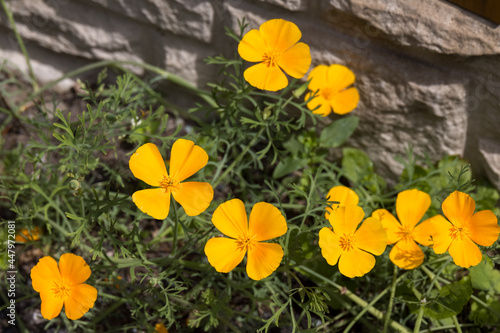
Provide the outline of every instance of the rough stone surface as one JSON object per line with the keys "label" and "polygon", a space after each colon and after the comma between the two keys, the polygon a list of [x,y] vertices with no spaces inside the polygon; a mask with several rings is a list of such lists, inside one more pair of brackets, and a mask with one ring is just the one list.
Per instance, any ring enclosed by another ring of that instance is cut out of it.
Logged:
{"label": "rough stone surface", "polygon": [[[78,67],[100,60],[113,59],[146,62],[166,69],[202,87],[214,79],[217,69],[203,63],[205,56],[223,53],[232,57],[237,44],[224,35],[224,27],[229,26],[238,32],[238,21],[245,17],[251,30],[272,17],[293,21],[302,31],[302,41],[310,46],[314,65],[340,63],[352,69],[357,79],[355,84],[360,91],[361,101],[354,113],[360,117],[360,125],[348,144],[364,149],[375,162],[377,170],[385,176],[395,179],[403,167],[392,158],[396,155],[404,155],[404,151],[410,143],[418,154],[428,154],[434,161],[446,154],[459,155],[469,160],[477,176],[486,175],[500,190],[500,71],[500,27],[444,0],[415,1],[403,0],[150,0],[139,1],[111,0],[18,0],[9,2],[40,80],[47,81]],[[24,62],[4,14],[0,12],[0,56],[25,69]]]}

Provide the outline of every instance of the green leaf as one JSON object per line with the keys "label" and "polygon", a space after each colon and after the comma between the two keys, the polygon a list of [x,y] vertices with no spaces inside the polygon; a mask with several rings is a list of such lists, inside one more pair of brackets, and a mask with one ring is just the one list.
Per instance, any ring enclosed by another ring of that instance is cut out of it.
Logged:
{"label": "green leaf", "polygon": [[347,178],[355,183],[357,183],[362,179],[365,174],[372,172],[373,168],[373,163],[366,154],[362,151],[358,149],[354,148],[343,148],[342,168],[344,173]]}
{"label": "green leaf", "polygon": [[338,147],[348,139],[352,134],[358,125],[359,119],[357,116],[350,116],[338,120],[325,127],[321,133],[319,140],[321,146],[326,147]]}
{"label": "green leaf", "polygon": [[381,191],[386,185],[385,180],[374,172],[373,163],[367,155],[361,150],[354,148],[343,148],[342,169],[345,176],[355,184],[360,184],[365,186],[374,193],[381,193]]}
{"label": "green leaf", "polygon": [[468,301],[472,294],[472,285],[470,277],[464,277],[462,280],[446,285],[440,290],[437,298],[425,304],[424,315],[438,320],[447,318],[460,313],[463,307]]}
{"label": "green leaf", "polygon": [[304,144],[299,141],[296,137],[291,137],[288,141],[284,142],[283,145],[286,150],[292,154],[298,154],[304,151],[305,149]]}
{"label": "green leaf", "polygon": [[307,165],[307,161],[306,159],[295,156],[289,156],[284,159],[278,163],[278,164],[274,170],[273,174],[273,178],[279,178],[284,176],[297,170],[306,166]]}
{"label": "green leaf", "polygon": [[474,288],[492,292],[495,293],[500,293],[500,271],[493,269],[493,263],[490,258],[483,254],[483,260],[477,265],[469,269],[470,274],[472,281],[472,285]]}

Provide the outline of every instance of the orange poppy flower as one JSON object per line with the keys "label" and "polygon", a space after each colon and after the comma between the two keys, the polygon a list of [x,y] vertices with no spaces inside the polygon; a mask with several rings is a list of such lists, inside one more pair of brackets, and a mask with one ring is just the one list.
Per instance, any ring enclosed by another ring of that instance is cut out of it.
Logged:
{"label": "orange poppy flower", "polygon": [[213,197],[213,189],[211,185],[205,182],[183,182],[188,178],[205,166],[208,161],[208,155],[203,149],[190,140],[178,139],[172,146],[170,165],[170,173],[167,173],[166,166],[156,145],[148,143],[139,147],[130,159],[129,166],[135,177],[156,188],[137,191],[132,196],[133,201],[141,211],[156,219],[163,220],[168,216],[170,205],[170,195],[183,207],[187,215],[192,216],[199,215],[207,209]]}
{"label": "orange poppy flower", "polygon": [[328,193],[326,197],[328,201],[333,201],[340,202],[337,204],[333,203],[332,205],[326,208],[325,218],[329,220],[330,212],[333,210],[341,206],[358,205],[359,201],[359,196],[351,189],[345,186],[341,185],[337,186],[331,188]]}
{"label": "orange poppy flower", "polygon": [[424,253],[417,243],[427,246],[431,246],[434,232],[432,221],[428,219],[417,225],[428,209],[431,203],[431,198],[427,193],[414,189],[400,192],[397,197],[396,202],[396,210],[399,221],[386,209],[379,209],[373,212],[371,216],[380,220],[387,233],[387,244],[395,244],[389,255],[391,261],[397,266],[404,269],[413,269],[419,266],[423,263],[425,257]]}
{"label": "orange poppy flower", "polygon": [[70,253],[66,253],[61,256],[58,264],[53,258],[48,256],[41,258],[37,264],[32,268],[31,273],[32,285],[35,291],[40,292],[41,304],[41,313],[44,318],[50,320],[58,316],[64,304],[66,316],[72,320],[76,320],[80,318],[93,307],[97,297],[97,291],[94,287],[83,283],[90,277],[91,271],[89,267],[82,257]]}
{"label": "orange poppy flower", "polygon": [[34,241],[39,239],[41,234],[42,234],[42,231],[40,227],[37,226],[32,229],[23,228],[19,230],[16,234],[15,239],[15,241],[22,243],[24,243],[28,241]]}
{"label": "orange poppy flower", "polygon": [[359,229],[356,228],[361,222],[365,215],[361,207],[353,205],[343,207],[339,207],[330,213],[329,221],[332,228],[325,227],[320,230],[319,235],[319,244],[322,255],[332,267],[338,263],[340,273],[350,278],[363,276],[371,270],[375,264],[375,259],[374,255],[381,255],[384,251],[386,247],[387,237],[380,221],[371,217],[366,218]]}
{"label": "orange poppy flower", "polygon": [[260,280],[269,276],[278,268],[284,253],[282,248],[279,244],[262,242],[284,235],[288,229],[285,219],[279,210],[269,203],[261,202],[254,205],[248,222],[247,216],[243,202],[238,199],[232,199],[220,205],[213,213],[212,222],[219,231],[231,238],[221,237],[212,238],[206,243],[205,250],[209,263],[219,272],[227,273],[236,267],[243,259],[246,253],[248,253],[246,270],[249,277],[254,280]]}
{"label": "orange poppy flower", "polygon": [[311,57],[309,47],[303,43],[298,43],[301,37],[301,33],[298,27],[294,23],[281,19],[273,19],[262,24],[258,30],[254,29],[244,35],[238,46],[238,52],[243,59],[250,62],[259,62],[244,71],[244,79],[251,85],[259,89],[275,91],[285,88],[288,84],[288,80],[283,71],[293,77],[298,79],[303,77],[308,70],[311,62]]}
{"label": "orange poppy flower", "polygon": [[433,236],[434,242],[433,249],[438,255],[448,251],[456,265],[466,268],[479,264],[483,258],[479,248],[476,244],[483,246],[491,246],[498,238],[500,231],[497,218],[491,210],[485,210],[474,213],[475,209],[475,201],[466,193],[455,191],[448,196],[442,203],[442,210],[447,219],[440,215],[433,217],[433,223],[437,233]]}
{"label": "orange poppy flower", "polygon": [[353,72],[343,65],[334,64],[329,66],[324,65],[320,65],[314,68],[310,73],[308,77],[310,81],[308,89],[312,91],[306,94],[305,98],[306,102],[314,92],[318,91],[318,94],[312,100],[307,103],[307,107],[315,113],[324,116],[329,115],[332,111],[337,114],[343,115],[348,113],[355,109],[359,101],[359,93],[357,89],[350,86],[354,83],[355,79]]}

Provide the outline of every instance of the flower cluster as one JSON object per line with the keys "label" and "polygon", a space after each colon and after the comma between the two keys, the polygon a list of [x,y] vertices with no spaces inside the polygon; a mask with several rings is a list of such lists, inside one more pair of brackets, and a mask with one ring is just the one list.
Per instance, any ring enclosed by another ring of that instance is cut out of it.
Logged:
{"label": "flower cluster", "polygon": [[[443,201],[442,210],[447,219],[440,214],[421,221],[431,204],[431,197],[426,193],[416,189],[399,192],[396,201],[396,212],[399,220],[386,209],[377,209],[356,231],[356,227],[364,217],[363,209],[355,206],[360,199],[354,191],[344,186],[337,186],[328,191],[327,200],[335,202],[326,208],[326,217],[334,230],[323,228],[319,234],[319,243],[323,256],[331,266],[339,262],[339,271],[348,277],[361,276],[373,269],[375,261],[371,254],[379,255],[384,252],[385,246],[380,246],[381,242],[385,242],[389,245],[394,244],[389,255],[390,260],[397,266],[407,270],[416,268],[424,262],[424,252],[417,244],[431,247],[437,255],[448,251],[456,265],[466,268],[477,265],[481,261],[482,255],[476,244],[490,247],[498,238],[500,230],[496,216],[489,209],[475,213],[475,201],[466,193],[455,191]],[[381,222],[380,227],[374,220]],[[347,262],[341,259],[350,258]]]}
{"label": "flower cluster", "polygon": [[[257,63],[244,71],[244,78],[249,84],[259,89],[272,91],[276,91],[285,88],[288,84],[288,80],[283,71],[292,77],[299,79],[303,77],[307,72],[311,63],[310,47],[300,41],[301,33],[299,29],[294,23],[281,19],[274,19],[263,23],[258,29],[253,29],[244,35],[238,46],[238,51],[241,57],[247,61]],[[319,65],[312,70],[308,77],[310,91],[305,97],[308,107],[313,113],[326,116],[332,112],[343,115],[355,109],[359,101],[359,91],[352,86],[355,80],[355,76],[353,72],[343,65],[334,64],[329,66]]]}

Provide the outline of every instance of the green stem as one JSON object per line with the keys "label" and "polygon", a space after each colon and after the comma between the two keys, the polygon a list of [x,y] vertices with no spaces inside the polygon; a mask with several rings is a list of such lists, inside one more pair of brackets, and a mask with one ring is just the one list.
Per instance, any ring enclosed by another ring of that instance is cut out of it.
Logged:
{"label": "green stem", "polygon": [[390,318],[391,317],[394,300],[396,289],[396,284],[398,272],[398,268],[395,264],[394,266],[393,273],[393,277],[391,287],[391,291],[388,308],[387,311],[384,322],[383,333],[386,333],[388,330]]}
{"label": "green stem", "polygon": [[419,332],[421,324],[423,317],[425,305],[422,304],[419,309],[419,310],[416,322],[414,328],[413,333],[415,333]]}
{"label": "green stem", "polygon": [[215,188],[232,170],[241,160],[243,157],[248,151],[258,140],[265,129],[263,126],[259,131],[254,137],[251,141],[235,159],[232,164],[228,167],[220,177],[212,183],[212,187]]}
{"label": "green stem", "polygon": [[[384,314],[380,311],[370,305],[370,304],[342,286],[339,285],[323,276],[304,266],[300,266],[294,269],[296,269],[304,271],[313,276],[334,287],[340,291],[342,291],[344,296],[348,297],[350,300],[364,308],[368,308],[368,312],[378,319],[383,321]],[[390,320],[390,325],[395,331],[409,333],[410,329],[394,321]]]}
{"label": "green stem", "polygon": [[30,78],[34,91],[38,91],[38,86],[31,64],[29,55],[24,44],[23,40],[18,31],[16,25],[15,21],[11,12],[7,7],[4,0],[0,0],[1,6],[2,4],[3,9],[7,16],[18,43],[23,54],[27,65]]}

